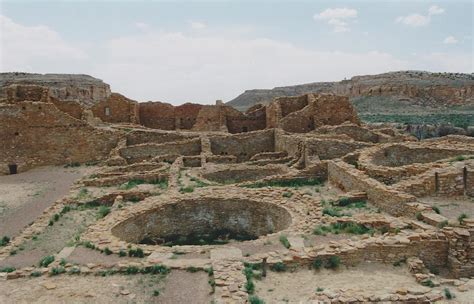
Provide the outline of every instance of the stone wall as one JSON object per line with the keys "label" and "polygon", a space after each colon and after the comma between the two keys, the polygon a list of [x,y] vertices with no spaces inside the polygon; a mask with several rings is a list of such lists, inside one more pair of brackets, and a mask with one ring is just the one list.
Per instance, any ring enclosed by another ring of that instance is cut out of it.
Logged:
{"label": "stone wall", "polygon": [[216,136],[210,137],[211,149],[212,153],[216,155],[232,155],[236,156],[239,162],[249,160],[253,155],[264,152],[273,152],[275,148],[274,130],[266,130],[264,131],[254,131],[256,132],[238,134],[230,136]]}
{"label": "stone wall", "polygon": [[176,130],[174,108],[171,104],[158,102],[147,102],[145,103],[139,103],[139,120],[142,125],[149,128],[167,130]]}
{"label": "stone wall", "polygon": [[367,193],[368,201],[388,213],[395,216],[405,216],[409,215],[414,216],[416,212],[421,211],[417,209],[416,204],[410,204],[418,202],[417,201],[416,197],[397,190],[392,189],[376,180],[369,177],[363,172],[358,170],[351,165],[344,162],[335,160],[337,161],[328,161],[328,180],[336,185],[340,188],[347,191],[363,191]]}
{"label": "stone wall", "polygon": [[119,152],[120,156],[127,160],[128,163],[132,163],[139,162],[145,160],[150,160],[154,158],[159,156],[172,155],[181,155],[185,156],[198,155],[201,153],[201,140],[198,138],[183,141],[175,142],[169,142],[160,144],[148,143],[125,147],[120,149]]}
{"label": "stone wall", "polygon": [[354,108],[352,106],[347,97],[323,94],[307,94],[302,96],[292,97],[285,97],[277,98],[266,107],[266,128],[273,128],[279,127],[286,131],[298,133],[305,133],[324,125],[338,125],[346,122],[350,122],[356,124],[360,123]]}
{"label": "stone wall", "polygon": [[174,132],[170,132],[154,130],[135,130],[130,132],[126,136],[126,141],[127,145],[134,145],[148,143],[163,143],[181,141],[199,137],[195,134],[190,134]]}
{"label": "stone wall", "polygon": [[14,103],[0,103],[0,138],[2,138],[2,145],[0,145],[0,172],[7,173],[7,164],[17,164],[19,171],[24,171],[37,166],[46,165],[60,165],[75,162],[81,163],[103,159],[108,156],[111,150],[118,143],[118,133],[96,128],[61,111],[52,102],[42,102],[22,101]]}
{"label": "stone wall", "polygon": [[105,99],[94,105],[91,109],[95,117],[99,117],[102,121],[112,123],[139,123],[138,103],[120,94],[116,93],[112,93],[109,97]]}

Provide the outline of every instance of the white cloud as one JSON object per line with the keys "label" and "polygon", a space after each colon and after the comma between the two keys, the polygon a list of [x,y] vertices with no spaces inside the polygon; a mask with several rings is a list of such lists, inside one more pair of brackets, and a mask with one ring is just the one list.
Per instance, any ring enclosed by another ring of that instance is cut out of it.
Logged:
{"label": "white cloud", "polygon": [[425,26],[429,24],[430,22],[430,18],[431,17],[418,14],[410,14],[412,15],[398,17],[396,20],[397,23],[402,23],[406,25],[414,27]]}
{"label": "white cloud", "polygon": [[438,5],[434,5],[430,7],[428,11],[428,15],[436,15],[443,14],[445,10],[444,9],[437,6]]}
{"label": "white cloud", "polygon": [[343,20],[355,19],[358,14],[357,10],[348,8],[329,8],[317,14],[312,17],[316,20],[320,20],[325,21],[333,27],[334,32],[346,32],[350,31],[348,24],[348,22]]}
{"label": "white cloud", "polygon": [[144,31],[146,31],[150,29],[149,25],[147,23],[141,22],[137,22],[135,23],[135,27],[136,27],[141,30]]}
{"label": "white cloud", "polygon": [[[277,40],[256,37],[254,32],[243,31],[232,28],[209,28],[204,31],[172,32],[154,30],[142,31],[95,44],[90,49],[74,47],[67,43],[52,29],[42,26],[26,26],[17,24],[7,18],[2,18],[1,37],[3,66],[1,71],[25,71],[40,72],[85,73],[102,79],[111,85],[112,89],[138,101],[159,100],[180,104],[189,101],[203,103],[212,103],[217,99],[230,100],[247,89],[266,88],[319,81],[331,81],[362,74],[373,74],[396,70],[417,69],[441,71],[472,72],[472,65],[465,64],[472,61],[472,55],[447,53],[419,54],[404,61],[381,51],[363,52],[318,50]],[[345,25],[331,20],[332,26]]]}
{"label": "white cloud", "polygon": [[204,23],[195,21],[190,21],[189,23],[192,29],[197,30],[201,30],[206,28],[208,26]]}
{"label": "white cloud", "polygon": [[458,40],[453,36],[449,36],[445,38],[443,42],[445,44],[454,44],[458,43]]}
{"label": "white cloud", "polygon": [[[47,72],[57,72],[64,71],[63,66],[86,59],[86,53],[64,41],[58,33],[46,26],[41,25],[35,26],[27,26],[16,23],[6,16],[0,15],[0,34],[1,44],[0,69],[3,71],[24,71]],[[49,71],[44,69],[49,67]]]}
{"label": "white cloud", "polygon": [[436,5],[432,5],[428,10],[428,11],[427,15],[423,15],[421,14],[415,13],[405,16],[400,16],[395,19],[396,23],[401,23],[408,26],[417,27],[426,26],[430,24],[431,20],[431,16],[438,15],[444,13],[444,9]]}
{"label": "white cloud", "polygon": [[[331,51],[317,51],[283,42],[264,38],[255,38],[227,35],[212,35],[190,34],[175,32],[156,32],[123,37],[109,41],[105,48],[107,60],[99,64],[94,74],[111,83],[113,89],[126,95],[143,101],[151,99],[172,102],[177,104],[188,101],[209,103],[217,99],[229,100],[249,88],[269,88],[277,86],[328,80],[339,80],[353,75],[377,73],[408,68],[407,63],[388,54],[380,52],[370,52],[358,53]],[[126,75],[133,75],[133,86]]]}

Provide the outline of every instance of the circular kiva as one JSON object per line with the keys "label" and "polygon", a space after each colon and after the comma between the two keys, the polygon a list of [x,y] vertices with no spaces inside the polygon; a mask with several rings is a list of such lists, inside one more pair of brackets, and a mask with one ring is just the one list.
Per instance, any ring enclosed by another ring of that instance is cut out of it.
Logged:
{"label": "circular kiva", "polygon": [[286,209],[275,204],[244,199],[199,198],[201,199],[186,199],[167,204],[163,204],[146,212],[130,218],[113,227],[112,234],[126,242],[133,243],[156,245],[188,245],[223,244],[230,240],[252,240],[264,235],[280,231],[288,227],[291,222],[291,216]]}
{"label": "circular kiva", "polygon": [[115,252],[132,247],[141,247],[146,253],[157,250],[164,252],[172,251],[170,246],[182,246],[182,249],[209,246],[220,246],[231,241],[252,241],[257,239],[261,241],[277,233],[303,233],[310,232],[321,219],[321,209],[319,201],[300,192],[295,190],[291,197],[284,197],[285,190],[265,188],[259,189],[250,189],[238,187],[206,187],[197,189],[192,193],[181,194],[171,193],[147,198],[141,202],[113,212],[95,224],[89,227],[81,239],[91,242],[99,249],[107,248]]}

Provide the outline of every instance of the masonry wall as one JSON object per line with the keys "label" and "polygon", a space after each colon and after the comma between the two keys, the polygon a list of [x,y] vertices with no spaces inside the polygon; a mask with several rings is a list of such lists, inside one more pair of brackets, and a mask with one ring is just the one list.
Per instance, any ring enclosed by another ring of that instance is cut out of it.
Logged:
{"label": "masonry wall", "polygon": [[253,155],[264,152],[273,152],[275,148],[274,131],[272,130],[266,130],[264,131],[255,131],[257,132],[239,134],[228,136],[215,136],[210,138],[211,148],[212,153],[216,155],[236,155],[238,162],[250,160]]}
{"label": "masonry wall", "polygon": [[0,172],[7,173],[7,165],[11,163],[17,164],[19,171],[25,171],[34,167],[44,165],[61,165],[73,162],[85,162],[98,160],[106,158],[118,141],[117,133],[94,128],[79,120],[61,111],[52,103],[23,101],[14,104],[0,103],[0,137],[2,141],[0,148]]}
{"label": "masonry wall", "polygon": [[174,108],[176,122],[175,124],[177,129],[190,130],[196,123],[199,112],[203,106],[199,104],[186,103],[186,104],[181,105]]}
{"label": "masonry wall", "polygon": [[51,97],[50,100],[60,111],[64,112],[73,117],[77,119],[81,119],[83,114],[83,108],[79,103],[72,101],[66,101],[58,100],[55,98]]}
{"label": "masonry wall", "polygon": [[171,132],[151,130],[135,130],[128,133],[126,137],[127,145],[134,145],[146,143],[165,143],[170,142],[181,141],[198,137],[198,135],[192,134],[194,135],[183,133]]}
{"label": "masonry wall", "polygon": [[391,189],[385,185],[369,177],[352,166],[342,161],[328,161],[328,177],[329,181],[335,184],[342,189],[348,191],[363,191],[367,193],[369,202],[380,208],[384,211],[395,216],[405,216],[414,215],[417,211],[409,203],[416,202],[416,197],[396,190]]}
{"label": "masonry wall", "polygon": [[105,99],[94,105],[91,109],[95,117],[99,117],[102,121],[112,123],[138,123],[139,121],[138,103],[120,94],[116,93],[112,93],[107,99]]}
{"label": "masonry wall", "polygon": [[166,155],[180,155],[184,156],[199,155],[201,152],[201,140],[198,138],[184,141],[176,142],[170,142],[159,144],[144,144],[138,145],[122,148],[119,151],[120,156],[127,160],[128,163],[133,163],[145,160],[149,160],[154,158],[154,157]]}
{"label": "masonry wall", "polygon": [[345,141],[334,139],[306,138],[306,147],[308,155],[316,155],[322,160],[330,159],[339,158],[358,149],[359,149],[371,146],[371,144],[366,143],[362,142],[350,141]]}
{"label": "masonry wall", "polygon": [[142,125],[149,128],[159,129],[166,130],[176,130],[174,107],[170,104],[158,102],[147,102],[145,103],[139,103],[139,120]]}

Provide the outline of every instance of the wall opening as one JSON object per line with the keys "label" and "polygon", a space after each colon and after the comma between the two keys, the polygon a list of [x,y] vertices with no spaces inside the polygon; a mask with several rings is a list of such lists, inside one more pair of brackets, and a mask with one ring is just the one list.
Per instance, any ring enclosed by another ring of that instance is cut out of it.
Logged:
{"label": "wall opening", "polygon": [[8,165],[10,174],[17,174],[17,164],[10,164]]}

